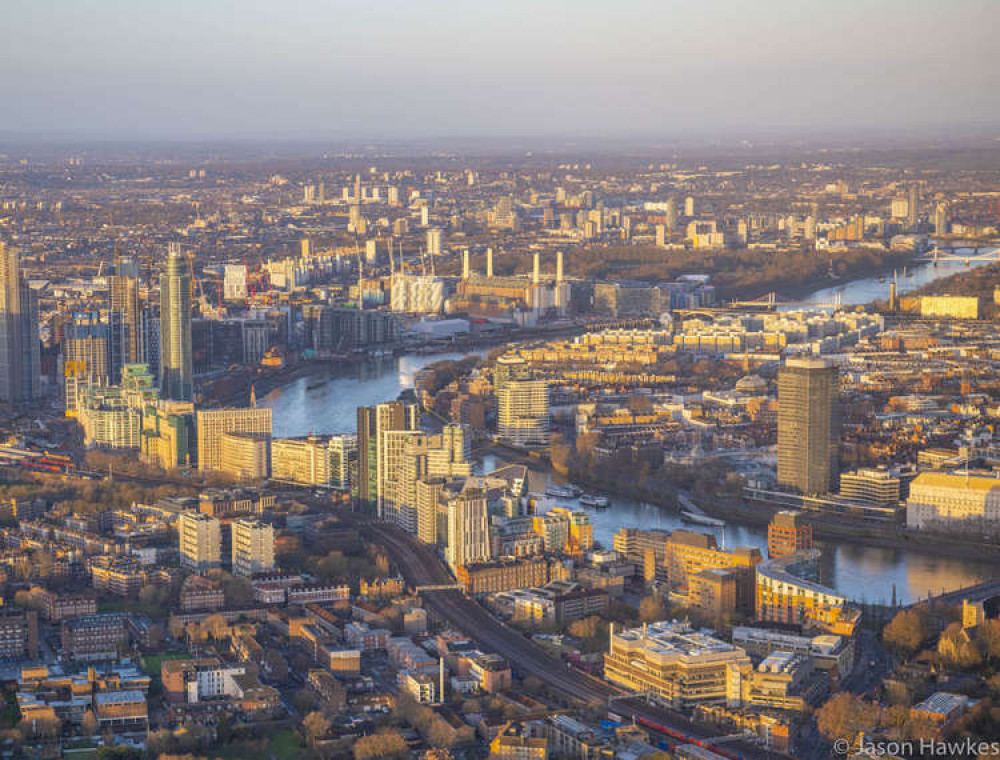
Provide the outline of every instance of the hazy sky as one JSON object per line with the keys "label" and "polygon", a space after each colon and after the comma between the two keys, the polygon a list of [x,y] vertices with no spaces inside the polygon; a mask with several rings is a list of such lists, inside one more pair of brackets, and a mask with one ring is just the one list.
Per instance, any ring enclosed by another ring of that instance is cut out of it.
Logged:
{"label": "hazy sky", "polygon": [[363,138],[450,135],[678,136],[694,132],[852,127],[915,128],[936,125],[1000,125],[996,34],[1000,24],[1000,0],[350,0],[2,0],[0,7],[0,132],[77,133],[113,137],[339,136]]}

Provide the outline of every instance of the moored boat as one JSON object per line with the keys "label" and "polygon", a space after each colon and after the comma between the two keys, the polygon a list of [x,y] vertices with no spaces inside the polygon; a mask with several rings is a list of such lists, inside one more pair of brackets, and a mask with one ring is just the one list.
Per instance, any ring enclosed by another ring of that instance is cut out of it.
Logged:
{"label": "moored boat", "polygon": [[681,517],[682,521],[709,527],[725,527],[724,521],[688,510],[681,510]]}
{"label": "moored boat", "polygon": [[570,486],[562,486],[551,484],[546,487],[545,494],[548,496],[559,498],[574,498],[578,495],[578,491],[574,488]]}

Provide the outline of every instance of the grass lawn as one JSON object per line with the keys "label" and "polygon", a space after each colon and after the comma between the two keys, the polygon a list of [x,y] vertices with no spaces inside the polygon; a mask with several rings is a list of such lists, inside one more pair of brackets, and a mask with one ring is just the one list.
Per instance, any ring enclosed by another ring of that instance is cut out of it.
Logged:
{"label": "grass lawn", "polygon": [[96,749],[68,749],[64,751],[64,757],[68,760],[96,760],[98,754]]}
{"label": "grass lawn", "polygon": [[15,728],[20,719],[20,712],[17,704],[15,692],[8,692],[3,702],[2,710],[0,708],[0,729],[10,729]]}
{"label": "grass lawn", "polygon": [[[276,760],[293,760],[304,750],[299,744],[298,736],[292,728],[285,728],[270,736],[264,757],[269,757],[273,755]],[[205,753],[212,758],[221,758],[225,760],[243,760],[235,753],[239,751],[233,748],[228,750],[211,749]]]}
{"label": "grass lawn", "polygon": [[191,655],[188,653],[168,653],[160,655],[148,655],[141,658],[140,664],[144,672],[151,676],[159,677],[163,662],[173,660],[188,659]]}
{"label": "grass lawn", "polygon": [[135,601],[128,599],[101,599],[98,603],[98,609],[99,613],[118,613],[135,611]]}
{"label": "grass lawn", "polygon": [[298,737],[293,729],[289,728],[280,731],[273,735],[269,743],[269,749],[278,760],[290,760],[298,755],[301,751],[298,741]]}

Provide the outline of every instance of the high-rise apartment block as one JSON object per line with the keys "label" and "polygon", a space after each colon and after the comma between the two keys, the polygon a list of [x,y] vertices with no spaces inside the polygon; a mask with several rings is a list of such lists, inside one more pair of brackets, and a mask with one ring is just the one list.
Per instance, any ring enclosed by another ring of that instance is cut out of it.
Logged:
{"label": "high-rise apartment block", "polygon": [[503,387],[511,380],[517,380],[530,379],[530,369],[525,359],[519,356],[499,356],[496,361],[493,368],[493,382],[495,391],[499,391]]}
{"label": "high-rise apartment block", "polygon": [[197,412],[197,438],[198,466],[200,470],[221,470],[223,465],[223,436],[228,433],[258,433],[272,435],[272,410],[268,408],[225,408]]}
{"label": "high-rise apartment block", "polygon": [[222,434],[221,447],[221,460],[219,469],[237,479],[245,481],[262,480],[271,476],[271,436],[269,432],[252,432],[234,431]]}
{"label": "high-rise apartment block", "polygon": [[160,280],[160,376],[162,397],[173,400],[191,400],[193,396],[193,380],[191,318],[191,287],[188,266],[178,244],[170,244],[166,269]]}
{"label": "high-rise apartment block", "polygon": [[274,528],[270,524],[248,519],[239,519],[232,523],[232,570],[234,574],[246,576],[269,571],[275,569],[274,539]]}
{"label": "high-rise apartment block", "polygon": [[95,312],[74,314],[71,322],[63,326],[62,342],[64,395],[66,415],[72,417],[77,415],[80,400],[85,389],[91,385],[107,385],[112,381],[109,364],[111,354],[110,345],[111,339],[110,326],[100,321],[99,315]]}
{"label": "high-rise apartment block", "polygon": [[447,508],[447,544],[445,552],[446,560],[453,569],[472,563],[488,561],[491,557],[489,534],[489,519],[486,494],[478,489],[467,489],[448,500]]}
{"label": "high-rise apartment block", "polygon": [[191,466],[196,453],[195,444],[195,412],[193,403],[161,400],[154,405],[146,406],[142,416],[142,430],[140,442],[140,453],[143,461],[165,469]]}
{"label": "high-rise apartment block", "polygon": [[779,372],[778,389],[778,482],[801,493],[812,494],[826,493],[833,489],[838,468],[837,455],[839,428],[836,416],[838,393],[838,369],[827,360],[816,358],[789,358]]}
{"label": "high-rise apartment block", "polygon": [[143,409],[158,402],[158,392],[147,366],[143,364],[123,366],[120,384],[115,386],[89,385],[81,388],[76,413],[84,433],[84,445],[108,448],[124,448],[141,449]]}
{"label": "high-rise apartment block", "polygon": [[387,430],[380,436],[379,453],[379,517],[397,525],[408,532],[416,533],[416,512],[411,500],[407,498],[411,489],[407,485],[404,471],[405,451],[410,444],[418,442],[426,436],[421,430]]}
{"label": "high-rise apartment block", "polygon": [[111,309],[110,324],[113,330],[112,341],[112,361],[115,368],[128,364],[144,363],[148,361],[145,346],[144,311],[140,293],[139,266],[133,257],[115,255],[114,272],[109,278],[110,304]]}
{"label": "high-rise apartment block", "polygon": [[386,481],[389,475],[386,465],[387,452],[386,445],[386,432],[417,430],[417,406],[399,401],[358,408],[358,470],[357,499],[361,508],[382,515]]}
{"label": "high-rise apartment block", "polygon": [[385,517],[409,532],[418,535],[430,535],[434,530],[429,524],[420,525],[421,515],[425,521],[436,521],[436,517],[426,510],[422,512],[418,508],[417,485],[421,480],[442,478],[468,477],[471,473],[471,448],[467,431],[463,426],[450,424],[445,426],[440,434],[427,434],[420,431],[391,431],[387,433],[387,465],[390,474],[386,484]]}
{"label": "high-rise apartment block", "polygon": [[446,482],[444,477],[418,479],[415,486],[415,507],[417,515],[417,538],[426,544],[447,544],[447,513],[441,508],[441,501]]}
{"label": "high-rise apartment block", "polygon": [[110,354],[110,329],[108,324],[101,321],[98,313],[94,312],[74,313],[72,321],[63,326],[62,347],[65,374],[74,376],[83,384],[108,384],[112,381],[109,364]]}
{"label": "high-rise apartment block", "polygon": [[937,235],[947,235],[949,231],[949,208],[947,202],[940,202],[935,205],[934,214],[934,233]]}
{"label": "high-rise apartment block", "polygon": [[914,183],[909,188],[907,216],[908,225],[911,229],[916,226],[919,218],[920,189],[918,184]]}
{"label": "high-rise apartment block", "polygon": [[0,402],[17,403],[35,400],[41,395],[41,347],[39,342],[37,298],[35,292],[22,276],[18,251],[0,242]]}
{"label": "high-rise apartment block", "polygon": [[345,491],[350,488],[350,470],[357,460],[357,437],[353,435],[337,435],[329,437],[311,436],[303,438],[274,439],[271,444],[271,479],[300,484],[326,486]]}
{"label": "high-rise apartment block", "polygon": [[200,572],[220,567],[222,540],[220,520],[200,512],[182,512],[178,520],[179,552],[182,566]]}
{"label": "high-rise apartment block", "polygon": [[497,390],[498,426],[498,434],[501,439],[516,446],[541,445],[547,444],[549,439],[549,387],[546,380],[510,380]]}

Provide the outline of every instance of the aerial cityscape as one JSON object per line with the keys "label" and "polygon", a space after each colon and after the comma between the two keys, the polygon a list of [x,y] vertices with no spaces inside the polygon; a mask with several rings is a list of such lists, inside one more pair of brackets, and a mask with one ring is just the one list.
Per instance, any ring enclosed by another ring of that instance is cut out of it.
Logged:
{"label": "aerial cityscape", "polygon": [[[888,0],[858,29],[823,3],[546,3],[477,8],[451,0],[370,8],[305,0],[282,11],[263,4],[11,2],[0,133],[0,752],[5,758],[658,760],[1000,757],[1000,101],[988,77],[1000,7],[969,0],[949,8]],[[935,32],[942,46],[903,42]]]}

